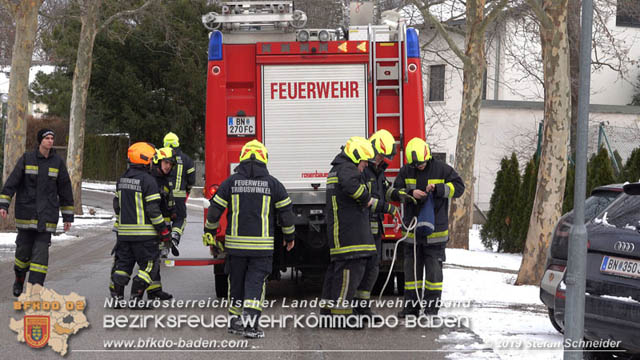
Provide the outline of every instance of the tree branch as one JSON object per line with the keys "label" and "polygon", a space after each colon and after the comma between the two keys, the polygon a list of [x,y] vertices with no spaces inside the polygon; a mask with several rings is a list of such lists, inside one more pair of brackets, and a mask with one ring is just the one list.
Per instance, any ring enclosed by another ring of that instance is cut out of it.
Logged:
{"label": "tree branch", "polygon": [[128,17],[135,15],[143,11],[158,0],[148,0],[137,9],[120,11],[111,16],[103,22],[103,24],[98,28],[98,32],[103,31],[107,27],[114,21],[121,18]]}
{"label": "tree branch", "polygon": [[506,6],[508,0],[500,0],[500,2],[496,4],[490,12],[483,20],[480,26],[481,31],[483,31],[483,33],[487,26],[487,25],[495,21],[497,17],[501,14],[503,10]]}
{"label": "tree branch", "polygon": [[427,6],[416,0],[410,0],[410,3],[416,6],[420,10],[422,14],[424,19],[429,21],[436,29],[440,36],[445,40],[452,51],[465,63],[469,63],[470,59],[464,53],[457,45],[453,40],[450,35],[445,29],[438,19],[433,16]]}
{"label": "tree branch", "polygon": [[541,0],[525,0],[535,14],[539,21],[541,26],[549,29],[554,26],[550,19],[547,15],[542,7],[539,2]]}

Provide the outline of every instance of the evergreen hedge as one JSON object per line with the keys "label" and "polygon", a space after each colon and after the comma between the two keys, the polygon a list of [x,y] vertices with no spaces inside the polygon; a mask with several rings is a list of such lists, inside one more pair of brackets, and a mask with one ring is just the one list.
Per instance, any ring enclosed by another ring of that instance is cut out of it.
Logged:
{"label": "evergreen hedge", "polygon": [[127,150],[129,146],[129,138],[124,136],[115,136],[85,135],[85,141],[84,152],[83,175],[84,179],[104,181],[116,181],[127,168]]}
{"label": "evergreen hedge", "polygon": [[[497,247],[497,251],[512,252],[522,252],[524,248],[536,190],[538,168],[539,164],[535,155],[526,165],[521,176],[516,157],[513,153],[510,159],[506,157],[501,160],[501,166],[495,180],[493,193],[490,200],[490,209],[487,215],[487,220],[480,233],[483,244],[488,248]],[[619,182],[638,182],[640,178],[640,147],[635,149],[622,167],[619,176],[615,175],[614,168],[606,148],[602,147],[597,154],[592,155],[587,164],[587,195],[595,188],[599,186]],[[563,205],[563,214],[573,209],[574,196],[575,166],[569,163]],[[621,165],[621,156],[615,152],[614,154]]]}

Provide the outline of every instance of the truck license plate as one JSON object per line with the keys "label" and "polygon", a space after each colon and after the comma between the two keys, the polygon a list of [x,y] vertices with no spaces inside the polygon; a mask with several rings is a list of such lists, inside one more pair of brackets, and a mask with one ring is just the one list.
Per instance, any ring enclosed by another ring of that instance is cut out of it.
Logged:
{"label": "truck license plate", "polygon": [[229,116],[227,123],[227,136],[254,136],[256,133],[255,117],[235,117]]}
{"label": "truck license plate", "polygon": [[604,273],[627,277],[640,278],[640,261],[622,258],[608,256],[604,256],[601,264],[600,271]]}

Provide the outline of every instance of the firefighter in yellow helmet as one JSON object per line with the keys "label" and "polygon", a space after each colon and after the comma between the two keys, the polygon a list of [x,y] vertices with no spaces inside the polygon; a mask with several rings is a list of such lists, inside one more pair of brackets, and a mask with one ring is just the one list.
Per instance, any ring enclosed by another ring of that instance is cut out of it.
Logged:
{"label": "firefighter in yellow helmet", "polygon": [[[264,338],[264,333],[256,324],[261,314],[267,276],[272,272],[274,241],[282,241],[288,252],[293,248],[295,236],[294,215],[292,209],[292,202],[282,183],[267,171],[268,155],[266,147],[256,139],[244,144],[239,157],[240,163],[233,174],[222,183],[210,202],[204,229],[203,241],[205,245],[215,247],[217,251],[226,251],[225,271],[228,276],[230,306],[228,310],[231,317],[228,332],[239,334],[249,338]],[[227,224],[224,243],[216,239],[216,231],[219,225],[219,219],[227,209]],[[284,238],[274,238],[277,214]],[[243,327],[243,321],[248,325]]]}
{"label": "firefighter in yellow helmet", "polygon": [[[172,168],[169,180],[173,186],[171,190],[176,204],[176,218],[172,220],[171,240],[174,248],[177,248],[186,225],[187,211],[186,206],[186,202],[191,189],[195,184],[196,175],[194,163],[191,158],[180,150],[180,142],[178,136],[172,132],[168,132],[163,139],[163,147],[172,149],[174,158],[176,163]],[[168,251],[164,251],[162,256],[166,257]]]}
{"label": "firefighter in yellow helmet", "polygon": [[[154,157],[152,158],[151,173],[157,183],[160,196],[160,209],[165,223],[170,231],[171,229],[171,221],[176,218],[176,208],[174,199],[172,193],[172,184],[169,178],[172,170],[175,165],[175,159],[172,148],[168,147],[164,147],[156,150]],[[149,300],[159,299],[166,300],[173,298],[171,294],[164,291],[161,282],[160,270],[159,268],[152,279],[152,283],[147,289],[147,296]],[[170,249],[174,256],[178,256],[179,252],[172,241],[164,241],[160,243],[160,250],[166,249]]]}
{"label": "firefighter in yellow helmet", "polygon": [[388,165],[388,161],[392,160],[396,152],[394,136],[387,130],[381,128],[369,138],[376,157],[371,158],[368,165],[363,172],[367,188],[374,199],[378,200],[370,208],[369,224],[377,250],[376,256],[369,257],[366,265],[365,274],[355,294],[358,306],[354,308],[354,312],[359,315],[373,315],[369,305],[372,290],[378,277],[382,255],[381,242],[384,231],[383,224],[385,213],[395,216],[398,210],[390,201],[417,201],[402,190],[394,189],[386,178],[384,173]]}
{"label": "firefighter in yellow helmet", "polygon": [[371,258],[377,255],[376,246],[370,230],[369,219],[369,207],[376,208],[379,200],[372,197],[365,183],[362,173],[368,165],[369,160],[373,159],[375,155],[373,147],[367,139],[360,137],[351,137],[331,163],[332,167],[327,177],[326,204],[328,242],[330,249],[330,261],[325,276],[322,292],[322,297],[326,303],[334,306],[325,307],[320,311],[324,314],[336,315],[331,325],[338,327],[338,315],[349,316],[353,314],[353,307],[350,301],[354,298],[358,286],[361,282],[365,273],[366,265]]}
{"label": "firefighter in yellow helmet", "polygon": [[111,277],[112,282],[110,288],[112,296],[117,300],[123,299],[125,288],[132,276],[132,272],[137,262],[139,268],[138,272],[133,278],[131,289],[131,299],[136,301],[136,307],[145,308],[141,301],[145,290],[151,285],[159,270],[159,241],[170,241],[170,233],[164,221],[160,208],[161,198],[156,181],[149,173],[149,168],[156,151],[152,145],[141,141],[130,146],[128,150],[129,167],[116,183],[116,195],[113,202],[116,219],[117,242],[115,248],[115,261]]}
{"label": "firefighter in yellow helmet", "polygon": [[[433,196],[434,218],[434,226],[433,233],[423,238],[413,239],[413,233],[409,233],[408,237],[404,244],[404,274],[405,278],[404,291],[405,307],[397,316],[402,317],[409,315],[418,316],[420,309],[416,301],[419,294],[424,294],[423,302],[425,306],[424,311],[427,316],[437,315],[439,309],[443,283],[442,265],[445,260],[445,248],[449,237],[448,230],[448,210],[451,199],[459,197],[464,193],[465,186],[461,178],[453,168],[444,162],[432,158],[431,152],[426,142],[419,138],[413,138],[407,143],[405,151],[407,165],[402,166],[393,186],[398,189],[404,189],[417,200],[417,204],[409,203],[405,204],[404,213],[404,221],[407,225],[413,217],[418,217],[420,211],[428,196]],[[426,269],[426,276],[423,280],[423,269]],[[414,265],[414,249],[416,261]]]}

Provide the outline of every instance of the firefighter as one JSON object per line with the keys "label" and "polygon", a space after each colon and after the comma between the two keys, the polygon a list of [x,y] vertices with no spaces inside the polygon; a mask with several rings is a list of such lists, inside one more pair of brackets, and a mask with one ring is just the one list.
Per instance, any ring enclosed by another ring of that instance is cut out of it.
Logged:
{"label": "firefighter", "polygon": [[[417,200],[417,204],[407,203],[404,212],[404,221],[407,225],[413,217],[417,217],[429,193],[433,194],[434,218],[434,228],[433,233],[425,238],[414,239],[414,234],[410,232],[404,245],[404,274],[405,278],[404,291],[405,307],[397,316],[403,318],[407,315],[418,316],[420,308],[417,293],[424,294],[423,302],[425,315],[429,316],[438,314],[443,283],[442,265],[445,260],[445,249],[448,238],[448,210],[451,199],[459,197],[464,193],[465,186],[461,178],[453,168],[444,162],[432,158],[428,144],[420,138],[413,138],[407,144],[405,150],[407,164],[402,167],[394,183],[395,188],[404,189]],[[426,267],[426,278],[423,279],[423,271]],[[414,255],[417,260],[414,265]]]}
{"label": "firefighter", "polygon": [[363,305],[369,302],[372,290],[378,277],[380,262],[382,257],[381,240],[384,233],[383,224],[385,213],[395,216],[398,210],[390,201],[406,201],[410,199],[416,201],[412,197],[401,190],[394,189],[386,178],[384,172],[388,166],[388,161],[392,160],[396,152],[395,147],[395,139],[389,131],[382,129],[372,135],[369,139],[375,154],[374,158],[369,160],[369,164],[363,171],[367,187],[372,197],[378,200],[376,205],[371,207],[369,221],[377,252],[376,256],[368,258],[363,279],[357,289],[355,296],[358,305],[354,310],[354,314],[373,316],[369,305]]}
{"label": "firefighter", "polygon": [[129,167],[116,183],[116,195],[113,202],[116,218],[117,240],[115,250],[116,261],[112,275],[112,296],[119,300],[124,298],[124,290],[129,281],[136,262],[140,268],[132,281],[131,292],[131,298],[139,304],[145,291],[157,276],[159,269],[159,241],[170,241],[170,233],[164,221],[160,208],[161,199],[156,181],[149,173],[149,166],[156,152],[152,145],[142,142],[138,142],[130,146],[128,150]]}
{"label": "firefighter", "polygon": [[[175,202],[171,192],[172,185],[169,179],[173,166],[175,166],[175,158],[171,148],[167,147],[157,149],[152,161],[151,174],[155,179],[158,186],[160,197],[160,209],[165,223],[170,230],[171,227],[171,221],[177,217]],[[159,268],[154,278],[152,278],[152,284],[146,289],[148,299],[152,300],[156,299],[165,300],[173,299],[172,295],[162,290],[162,286],[160,272]],[[160,250],[165,249],[171,249],[172,253],[177,256],[177,250],[171,241],[160,242]]]}
{"label": "firefighter", "polygon": [[171,172],[170,181],[173,185],[172,192],[176,205],[177,218],[172,221],[171,243],[173,247],[177,248],[186,225],[187,212],[186,203],[188,196],[195,183],[195,167],[192,159],[181,151],[179,139],[175,133],[170,132],[165,135],[163,142],[163,146],[172,148],[176,163]]}
{"label": "firefighter", "polygon": [[27,272],[29,272],[29,283],[43,285],[48,270],[49,248],[51,241],[51,234],[55,233],[60,211],[62,214],[65,232],[69,230],[74,218],[74,206],[71,183],[64,161],[58,156],[53,148],[55,133],[49,129],[40,129],[37,134],[37,148],[33,151],[29,151],[24,153],[7,179],[0,195],[0,215],[5,220],[13,195],[17,193],[15,209],[15,219],[18,232],[16,239],[15,264],[15,281],[13,285],[13,295],[17,297],[22,293]]}
{"label": "firefighter", "polygon": [[369,160],[374,157],[374,151],[369,141],[361,137],[351,137],[331,163],[332,167],[327,178],[326,205],[328,242],[330,247],[330,261],[325,276],[322,292],[322,298],[328,303],[333,305],[321,310],[321,314],[342,315],[349,316],[353,314],[353,308],[350,303],[356,293],[357,288],[362,281],[367,263],[378,254],[370,228],[368,207],[377,208],[378,199],[372,198],[363,178],[362,173],[367,166]]}
{"label": "firefighter", "polygon": [[[230,317],[229,333],[242,334],[249,338],[264,338],[264,332],[258,327],[256,322],[261,315],[267,277],[272,271],[272,264],[274,245],[275,213],[279,215],[284,240],[283,244],[289,252],[294,247],[295,230],[292,203],[283,185],[267,171],[268,153],[263,144],[256,140],[251,140],[243,146],[239,159],[240,163],[233,174],[223,182],[210,202],[204,229],[203,245],[212,246],[218,251],[227,251],[225,269],[229,283]],[[227,209],[227,224],[224,244],[216,240],[216,231],[219,225],[218,220]]]}

